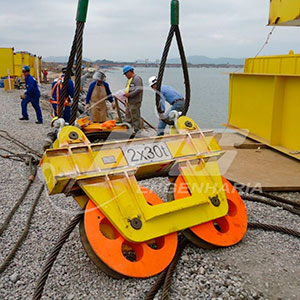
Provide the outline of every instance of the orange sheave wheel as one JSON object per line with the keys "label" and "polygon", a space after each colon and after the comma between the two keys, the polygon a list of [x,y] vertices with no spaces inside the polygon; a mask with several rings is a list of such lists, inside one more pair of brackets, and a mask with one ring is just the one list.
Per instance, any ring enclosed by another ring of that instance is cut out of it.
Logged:
{"label": "orange sheave wheel", "polygon": [[[200,247],[207,248],[226,247],[231,246],[240,242],[246,233],[247,229],[247,213],[246,208],[239,194],[229,181],[222,177],[223,182],[229,206],[229,210],[227,215],[218,219],[207,222],[193,227],[184,231],[185,236],[195,244]],[[188,188],[182,176],[179,176],[176,181],[174,196],[176,200],[187,197],[190,195]]]}
{"label": "orange sheave wheel", "polygon": [[[85,211],[84,220],[81,225],[80,232],[83,245],[87,253],[93,262],[102,270],[110,276],[116,278],[120,278],[124,276],[139,278],[145,278],[153,276],[164,270],[171,262],[176,252],[177,246],[177,233],[173,233],[165,236],[156,238],[150,241],[139,243],[133,243],[126,240],[113,226],[100,210],[96,207],[94,203],[90,200],[87,205]],[[142,190],[147,201],[151,205],[161,204],[162,200],[155,194],[142,186]]]}

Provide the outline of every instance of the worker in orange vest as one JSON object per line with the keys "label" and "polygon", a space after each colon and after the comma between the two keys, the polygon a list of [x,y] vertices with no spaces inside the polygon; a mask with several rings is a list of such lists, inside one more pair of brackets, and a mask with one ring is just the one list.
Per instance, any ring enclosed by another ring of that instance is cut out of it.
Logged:
{"label": "worker in orange vest", "polygon": [[[59,104],[59,100],[63,85],[66,68],[62,69],[63,74],[59,78],[55,79],[52,85],[51,97],[50,102],[52,104],[54,111],[54,115],[58,117]],[[67,124],[68,123],[70,122],[71,110],[70,105],[71,107],[71,100],[74,96],[74,84],[71,78],[70,78],[68,83],[67,94],[65,99],[64,100],[64,118]],[[71,77],[75,74],[72,72]]]}

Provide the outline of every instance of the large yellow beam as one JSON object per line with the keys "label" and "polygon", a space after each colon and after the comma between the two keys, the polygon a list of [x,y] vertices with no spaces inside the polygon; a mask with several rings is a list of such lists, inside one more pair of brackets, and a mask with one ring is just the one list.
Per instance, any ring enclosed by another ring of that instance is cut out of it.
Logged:
{"label": "large yellow beam", "polygon": [[290,156],[300,160],[300,131],[297,130],[299,121],[300,109],[300,88],[300,75],[240,73],[232,73],[230,77],[229,117],[228,126],[247,136],[276,149]]}
{"label": "large yellow beam", "polygon": [[271,0],[270,3],[270,11],[269,24],[267,25],[286,26],[300,26],[300,0]]}
{"label": "large yellow beam", "polygon": [[[80,195],[80,188],[87,197],[76,199],[82,207],[87,199],[91,199],[118,231],[128,240],[134,242],[141,242],[172,233],[225,216],[228,212],[228,203],[217,160],[223,153],[213,136],[205,136],[194,121],[186,117],[181,117],[177,124],[179,129],[179,134],[160,137],[153,137],[105,143],[91,144],[81,130],[76,127],[69,126],[61,129],[53,149],[47,150],[42,159],[41,166],[50,194],[62,193]],[[166,168],[172,173],[177,175],[181,174],[187,184],[190,195],[182,199],[156,205],[149,205],[147,201],[148,195],[142,192],[142,188],[135,177],[138,173],[150,176],[157,175]]]}

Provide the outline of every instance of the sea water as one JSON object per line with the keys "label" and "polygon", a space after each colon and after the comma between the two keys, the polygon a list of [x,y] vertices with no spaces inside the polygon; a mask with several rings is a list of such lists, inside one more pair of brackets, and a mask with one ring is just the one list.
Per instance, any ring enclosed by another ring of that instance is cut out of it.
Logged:
{"label": "sea water", "polygon": [[[222,124],[227,123],[228,113],[229,85],[229,72],[236,72],[236,69],[224,68],[190,68],[189,70],[191,85],[191,103],[188,114],[192,118],[197,122],[202,129],[218,129],[222,128]],[[153,125],[157,126],[158,120],[155,103],[155,95],[152,89],[148,87],[148,78],[158,73],[158,68],[136,68],[135,71],[143,79],[145,88],[144,93],[144,97],[142,105],[142,116]],[[184,95],[184,82],[182,68],[166,68],[164,76],[163,84],[171,85]],[[106,70],[107,80],[113,93],[118,91],[126,86],[127,79],[122,73],[121,69]]]}

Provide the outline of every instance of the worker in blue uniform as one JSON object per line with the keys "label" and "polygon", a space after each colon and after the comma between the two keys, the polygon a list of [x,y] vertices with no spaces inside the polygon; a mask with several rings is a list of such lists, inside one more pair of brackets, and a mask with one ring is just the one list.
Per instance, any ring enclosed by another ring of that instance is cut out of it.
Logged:
{"label": "worker in blue uniform", "polygon": [[28,66],[24,66],[22,70],[25,78],[26,90],[26,92],[21,96],[22,102],[21,101],[22,112],[22,116],[19,120],[29,120],[29,118],[27,110],[28,103],[31,103],[33,107],[35,110],[37,118],[36,124],[41,124],[43,123],[43,119],[41,110],[39,102],[40,96],[41,95],[36,81],[30,74],[30,67]]}
{"label": "worker in blue uniform", "polygon": [[[54,112],[54,116],[58,116],[59,108],[59,101],[60,95],[62,91],[65,73],[67,68],[63,68],[62,71],[63,73],[59,78],[55,79],[52,85],[51,97],[50,102],[52,105]],[[68,84],[67,92],[66,97],[64,101],[64,115],[63,117],[66,123],[70,123],[71,111],[71,100],[74,96],[74,84],[71,78],[70,77]],[[71,76],[75,75],[72,71]]]}
{"label": "worker in blue uniform", "polygon": [[[176,89],[171,86],[163,85],[161,85],[161,95],[160,102],[163,113],[160,116],[160,118],[158,126],[158,133],[157,131],[158,136],[160,136],[164,135],[164,131],[167,124],[161,119],[166,119],[168,118],[171,111],[175,111],[182,112],[184,108],[185,100],[182,94],[179,93]],[[157,87],[157,76],[153,76],[149,78],[149,87],[156,91]],[[166,112],[165,102],[169,103],[171,106]]]}

